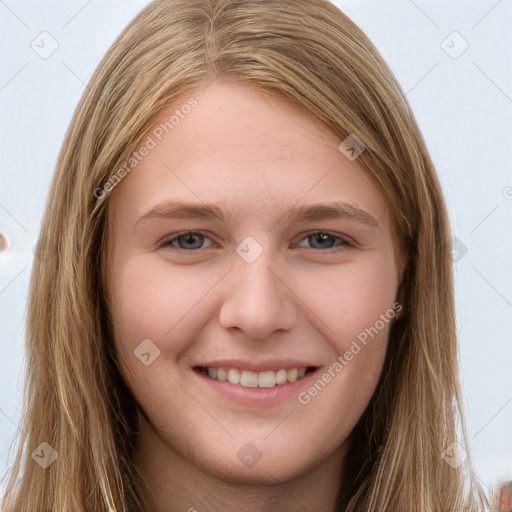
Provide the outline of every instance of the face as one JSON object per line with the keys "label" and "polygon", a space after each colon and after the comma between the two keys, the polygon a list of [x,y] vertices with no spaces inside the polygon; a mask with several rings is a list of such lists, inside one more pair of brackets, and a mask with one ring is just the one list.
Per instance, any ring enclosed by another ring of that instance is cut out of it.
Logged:
{"label": "face", "polygon": [[283,100],[235,83],[217,83],[183,96],[170,110],[161,114],[143,143],[150,149],[139,151],[140,161],[116,187],[109,201],[111,220],[108,285],[108,298],[122,374],[143,412],[144,435],[158,439],[162,450],[174,454],[210,475],[230,476],[245,482],[272,482],[288,480],[344,454],[348,436],[365,409],[375,389],[385,357],[389,329],[400,307],[395,304],[399,275],[391,228],[383,199],[360,168],[337,148],[341,141],[322,124]]}

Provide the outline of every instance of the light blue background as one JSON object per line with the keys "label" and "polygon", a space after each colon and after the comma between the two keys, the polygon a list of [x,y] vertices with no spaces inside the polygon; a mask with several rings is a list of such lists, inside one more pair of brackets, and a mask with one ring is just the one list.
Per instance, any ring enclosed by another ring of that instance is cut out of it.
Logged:
{"label": "light blue background", "polygon": [[[512,0],[484,1],[357,0],[336,2],[372,39],[396,74],[414,110],[441,179],[448,202],[455,235],[468,251],[455,265],[461,367],[467,422],[477,477],[489,488],[504,480],[512,480],[512,270],[512,66]],[[12,441],[18,436],[23,378],[23,339],[28,283],[35,244],[51,176],[65,131],[85,85],[108,46],[147,1],[85,1],[33,2],[0,0],[1,45],[0,96],[1,123],[0,198],[0,231],[6,234],[12,246],[0,255],[0,475],[4,473],[14,454]],[[31,42],[45,30],[59,43],[56,52],[44,60],[31,47]],[[443,39],[445,49],[456,54],[467,41],[468,50],[454,60],[441,46]],[[455,30],[462,36],[449,36]]]}

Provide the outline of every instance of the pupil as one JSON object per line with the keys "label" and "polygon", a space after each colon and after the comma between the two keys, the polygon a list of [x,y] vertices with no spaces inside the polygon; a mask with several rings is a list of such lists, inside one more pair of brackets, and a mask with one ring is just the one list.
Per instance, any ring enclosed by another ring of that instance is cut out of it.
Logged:
{"label": "pupil", "polygon": [[330,236],[330,235],[321,233],[314,236],[315,238],[315,242],[318,242],[321,246],[323,243],[324,247],[326,244],[328,247],[332,247],[333,241]]}
{"label": "pupil", "polygon": [[[201,245],[201,235],[187,234],[188,235],[183,235],[181,239],[187,246],[188,247],[181,247],[184,248],[191,248],[189,245],[194,245],[194,241],[196,242],[194,247],[191,247],[194,248],[199,248]],[[182,245],[184,244],[179,244]]]}

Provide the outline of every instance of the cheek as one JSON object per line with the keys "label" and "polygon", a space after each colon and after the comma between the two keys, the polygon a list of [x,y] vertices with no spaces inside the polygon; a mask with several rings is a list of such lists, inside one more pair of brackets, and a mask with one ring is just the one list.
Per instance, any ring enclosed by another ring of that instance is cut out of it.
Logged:
{"label": "cheek", "polygon": [[175,327],[187,314],[193,304],[204,294],[204,290],[207,283],[192,272],[182,271],[169,273],[169,268],[154,259],[142,255],[131,257],[119,262],[111,278],[112,300],[111,310],[114,317],[132,336],[139,335],[146,337],[160,338],[167,332]]}
{"label": "cheek", "polygon": [[[322,321],[322,325],[328,325],[329,329],[322,329],[333,350],[331,364],[324,368],[316,381],[299,396],[299,401],[308,411],[330,411],[334,439],[338,439],[337,432],[348,427],[352,428],[364,412],[380,378],[388,344],[389,331],[396,316],[396,308],[400,306],[395,303],[398,277],[394,264],[384,256],[373,257],[366,260],[361,260],[328,276],[316,276],[316,293],[310,292],[308,299]],[[323,423],[318,429],[331,429]]]}
{"label": "cheek", "polygon": [[178,367],[174,365],[180,354],[194,339],[192,329],[198,329],[199,321],[198,314],[201,297],[204,296],[208,282],[191,269],[170,271],[169,265],[162,261],[143,254],[133,254],[115,259],[110,278],[110,309],[113,321],[115,343],[119,359],[120,371],[131,389],[139,404],[145,404],[146,411],[156,420],[161,412],[159,405],[168,400],[168,393],[173,390],[173,400],[176,407],[185,407],[187,403],[179,389],[173,389],[173,381],[168,372],[171,367],[173,375],[179,378]]}
{"label": "cheek", "polygon": [[[375,341],[386,341],[391,321],[394,317],[393,303],[395,303],[398,279],[395,263],[386,253],[372,253],[343,265],[327,268],[303,280],[300,292],[305,302],[317,315],[324,325],[323,332],[339,354],[348,350],[353,339],[364,338],[364,334],[371,330]],[[380,332],[375,336],[374,328]],[[385,319],[383,324],[383,314]]]}

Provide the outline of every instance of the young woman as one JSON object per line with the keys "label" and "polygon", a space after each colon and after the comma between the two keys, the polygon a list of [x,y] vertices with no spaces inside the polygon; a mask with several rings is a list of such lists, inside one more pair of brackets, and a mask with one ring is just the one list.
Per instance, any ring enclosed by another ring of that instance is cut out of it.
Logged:
{"label": "young woman", "polygon": [[27,326],[28,367],[23,435],[3,507],[4,512],[176,511],[463,512],[484,510],[489,501],[473,477],[461,407],[447,215],[436,174],[413,115],[396,80],[366,35],[337,8],[323,0],[170,0],[151,3],[126,28],[99,65],[76,110],[58,162],[41,230],[44,246],[33,268]]}

